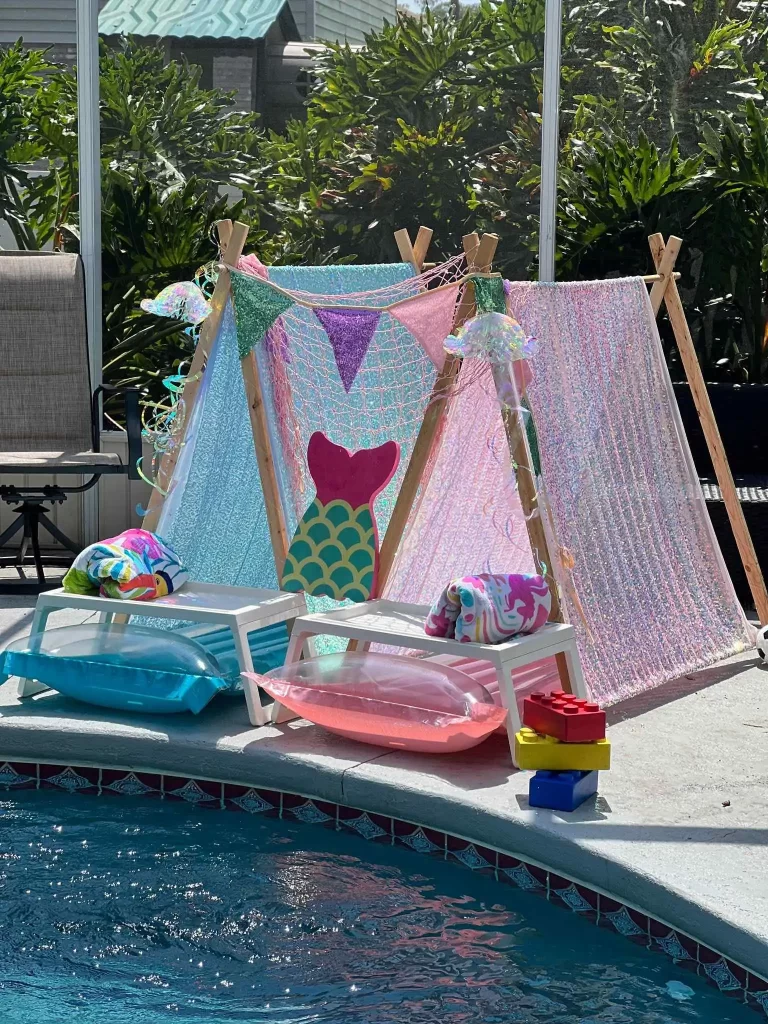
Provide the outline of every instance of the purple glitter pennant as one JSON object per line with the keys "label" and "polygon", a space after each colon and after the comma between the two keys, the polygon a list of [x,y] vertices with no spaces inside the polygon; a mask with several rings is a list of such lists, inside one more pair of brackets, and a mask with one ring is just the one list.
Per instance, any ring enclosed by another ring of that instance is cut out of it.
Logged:
{"label": "purple glitter pennant", "polygon": [[380,315],[379,311],[360,309],[341,309],[326,308],[313,310],[325,330],[331,343],[342,383],[346,392],[350,391],[377,327]]}

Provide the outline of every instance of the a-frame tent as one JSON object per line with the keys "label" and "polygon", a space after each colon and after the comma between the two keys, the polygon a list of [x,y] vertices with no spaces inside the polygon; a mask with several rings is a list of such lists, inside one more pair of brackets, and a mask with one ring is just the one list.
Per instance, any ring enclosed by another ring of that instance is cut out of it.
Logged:
{"label": "a-frame tent", "polygon": [[[645,280],[651,285],[650,302],[655,315],[665,302],[711,450],[723,493],[762,621],[768,620],[768,599],[724,455],[706,394],[677,289],[673,266],[681,241],[672,238],[667,245],[657,235],[649,241],[658,272]],[[460,372],[459,360],[449,357],[434,381],[419,430],[413,440],[382,543],[380,587],[384,591],[408,525],[415,517],[441,442]],[[276,438],[260,362],[251,346],[241,354],[240,365],[275,566],[279,575],[290,538],[278,479]],[[552,524],[547,522],[546,509],[542,503],[544,491],[535,475],[526,426],[519,407],[503,413],[504,429],[517,473],[517,487],[531,550],[537,567],[549,575],[555,597],[553,615],[558,619],[562,613],[553,574],[564,589],[568,589],[567,573]],[[213,301],[213,313],[206,323],[189,379],[194,389],[185,393],[187,424],[194,418],[189,407],[202,378],[201,371],[212,350],[231,291],[231,278],[246,239],[243,225],[222,226],[223,261]],[[488,274],[496,243],[494,236],[470,236],[465,237],[466,275]],[[426,254],[427,229],[423,229],[414,247],[402,232],[398,239],[405,257],[420,271]],[[472,281],[468,281],[456,311],[458,324],[472,312]],[[161,485],[167,485],[173,473],[161,466]],[[150,510],[149,527],[157,524],[157,504]]]}

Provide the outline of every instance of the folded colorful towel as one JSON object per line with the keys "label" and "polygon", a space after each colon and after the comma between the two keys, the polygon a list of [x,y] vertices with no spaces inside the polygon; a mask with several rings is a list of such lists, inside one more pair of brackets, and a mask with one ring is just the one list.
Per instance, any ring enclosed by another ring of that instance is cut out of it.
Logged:
{"label": "folded colorful towel", "polygon": [[174,550],[156,534],[140,529],[129,529],[117,536],[88,546],[75,559],[63,580],[63,589],[69,593],[88,594],[98,589],[102,596],[119,599],[145,601],[167,595],[179,589],[189,578]]}
{"label": "folded colorful towel", "polygon": [[495,574],[486,573],[454,579],[444,590],[430,610],[425,623],[425,631],[428,635],[454,638],[461,642],[500,643],[518,634],[535,632],[547,622],[551,606],[551,596],[547,583],[541,575],[525,574]]}

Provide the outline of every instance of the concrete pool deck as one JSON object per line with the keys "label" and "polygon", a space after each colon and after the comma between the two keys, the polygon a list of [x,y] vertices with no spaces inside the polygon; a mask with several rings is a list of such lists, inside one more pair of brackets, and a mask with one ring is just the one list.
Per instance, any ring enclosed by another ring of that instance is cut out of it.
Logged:
{"label": "concrete pool deck", "polygon": [[[49,692],[19,702],[14,679],[0,687],[0,761],[112,766],[240,783],[304,795],[403,819],[517,855],[640,908],[765,977],[768,967],[768,672],[750,658],[740,658],[692,675],[609,709],[614,767],[600,776],[600,796],[570,815],[527,807],[528,773],[513,769],[505,742],[496,738],[466,754],[438,757],[383,751],[337,738],[301,721],[255,729],[249,725],[244,701],[221,698],[199,716],[137,717],[90,707]],[[0,647],[29,629],[32,599],[20,599],[0,616]],[[77,620],[61,612],[52,625]]]}

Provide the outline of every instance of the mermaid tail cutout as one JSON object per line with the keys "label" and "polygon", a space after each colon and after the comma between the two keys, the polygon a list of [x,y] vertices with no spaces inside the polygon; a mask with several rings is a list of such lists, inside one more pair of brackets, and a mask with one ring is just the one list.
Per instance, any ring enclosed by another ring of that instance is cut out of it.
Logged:
{"label": "mermaid tail cutout", "polygon": [[315,596],[324,595],[340,600],[364,601],[376,593],[379,562],[379,540],[372,503],[391,480],[399,464],[400,450],[398,443],[388,442],[374,449],[364,449],[354,453],[332,442],[320,431],[310,437],[307,453],[308,466],[316,487],[316,496],[299,523],[285,562],[282,583],[283,590],[304,591]]}

